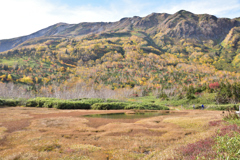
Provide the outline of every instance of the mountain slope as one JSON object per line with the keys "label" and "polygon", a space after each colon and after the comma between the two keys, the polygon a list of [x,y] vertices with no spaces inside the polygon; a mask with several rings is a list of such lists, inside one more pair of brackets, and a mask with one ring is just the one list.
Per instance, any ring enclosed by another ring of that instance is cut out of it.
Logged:
{"label": "mountain slope", "polygon": [[124,18],[116,22],[106,23],[102,22],[92,23],[66,24],[62,23],[54,25],[33,34],[25,37],[7,40],[14,48],[0,53],[0,82],[10,82],[27,85],[29,90],[40,93],[53,92],[57,90],[63,91],[70,88],[75,88],[78,86],[84,86],[98,90],[104,87],[114,90],[132,88],[137,95],[141,95],[157,89],[165,90],[168,96],[181,94],[183,89],[187,86],[206,86],[210,83],[226,80],[232,83],[239,82],[240,72],[240,33],[239,18],[234,19],[220,18],[210,15],[205,14],[199,15],[182,10],[174,14],[158,13],[153,13],[145,17],[140,17]]}
{"label": "mountain slope", "polygon": [[234,27],[240,26],[240,22],[236,19],[218,18],[214,16],[206,14],[199,15],[186,11],[182,10],[172,15],[164,13],[153,13],[145,17],[140,17],[124,18],[119,21],[106,23],[107,22],[86,23],[72,24],[60,23],[49,27],[34,33],[30,35],[12,39],[4,40],[0,40],[0,52],[11,49],[26,41],[39,37],[63,37],[74,37],[86,35],[91,34],[114,33],[121,33],[133,31],[140,31],[152,37],[157,44],[161,45],[161,39],[165,37],[165,36],[179,39],[184,38],[188,38],[195,39],[201,42],[211,40],[215,42],[213,43],[218,43],[223,40],[230,30]]}
{"label": "mountain slope", "polygon": [[46,36],[51,36],[56,35],[60,32],[72,26],[73,25],[71,25],[64,23],[59,23],[54,25],[41,30],[29,35],[16,38],[10,39],[0,40],[0,52],[4,51],[9,50],[28,40],[43,36],[48,37]]}

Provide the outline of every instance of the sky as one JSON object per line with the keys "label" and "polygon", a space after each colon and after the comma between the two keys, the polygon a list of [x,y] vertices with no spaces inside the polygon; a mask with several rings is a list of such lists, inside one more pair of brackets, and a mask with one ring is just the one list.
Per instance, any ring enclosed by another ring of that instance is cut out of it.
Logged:
{"label": "sky", "polygon": [[164,0],[0,0],[0,40],[5,39],[13,38],[30,34],[42,29],[60,22],[70,23],[73,24],[84,22],[112,22],[117,21],[124,17],[129,17],[138,16],[143,17],[154,12],[159,13],[168,13],[172,14],[183,9],[198,14],[208,13],[216,16],[220,18],[223,17],[231,18],[240,17],[240,0]]}

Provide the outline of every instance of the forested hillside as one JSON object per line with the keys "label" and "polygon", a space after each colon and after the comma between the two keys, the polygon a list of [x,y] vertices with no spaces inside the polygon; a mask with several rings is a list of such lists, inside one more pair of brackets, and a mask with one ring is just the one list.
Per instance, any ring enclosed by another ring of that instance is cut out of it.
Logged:
{"label": "forested hillside", "polygon": [[[142,18],[140,17],[124,18],[117,22],[107,23],[82,23],[74,25],[64,24],[56,25],[37,37],[28,39],[19,44],[13,49],[1,52],[0,57],[0,82],[5,83],[11,82],[21,85],[25,90],[33,95],[45,95],[49,96],[67,93],[76,95],[80,95],[80,90],[87,92],[107,91],[108,95],[133,96],[143,96],[151,93],[163,98],[179,97],[180,98],[187,96],[191,99],[202,94],[202,92],[214,92],[223,94],[222,88],[227,87],[232,94],[220,102],[225,103],[234,100],[239,102],[240,92],[240,85],[239,81],[240,75],[240,25],[239,18],[234,19],[220,18],[206,14],[198,15],[182,10],[172,15],[164,13],[162,14],[154,13]],[[5,43],[15,40],[4,40]],[[81,93],[83,97],[88,95]],[[237,93],[234,93],[234,87]]]}

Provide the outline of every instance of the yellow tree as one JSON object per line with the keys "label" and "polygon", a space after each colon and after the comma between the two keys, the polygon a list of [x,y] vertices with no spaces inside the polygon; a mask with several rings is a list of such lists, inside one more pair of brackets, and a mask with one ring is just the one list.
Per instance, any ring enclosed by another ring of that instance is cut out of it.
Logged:
{"label": "yellow tree", "polygon": [[11,74],[8,74],[7,79],[7,81],[12,81],[13,80]]}

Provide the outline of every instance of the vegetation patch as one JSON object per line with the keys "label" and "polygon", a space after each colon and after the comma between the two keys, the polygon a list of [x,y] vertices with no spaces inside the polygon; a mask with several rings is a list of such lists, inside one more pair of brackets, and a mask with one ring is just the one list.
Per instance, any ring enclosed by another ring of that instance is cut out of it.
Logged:
{"label": "vegetation patch", "polygon": [[38,146],[33,149],[37,150],[39,152],[49,152],[53,151],[57,149],[60,149],[61,147],[61,145],[57,144],[52,144],[48,145]]}
{"label": "vegetation patch", "polygon": [[172,118],[167,118],[163,120],[163,122],[172,123],[184,128],[189,129],[198,130],[202,129],[206,126],[206,122],[207,118],[203,117],[199,118],[198,117],[192,118],[174,117]]}
{"label": "vegetation patch", "polygon": [[207,106],[207,109],[212,110],[224,110],[222,111],[226,110],[224,111],[231,110],[238,110],[240,104],[224,104],[220,105],[211,105]]}
{"label": "vegetation patch", "polygon": [[101,147],[97,147],[93,145],[83,144],[74,144],[70,146],[70,149],[78,151],[81,150],[86,150],[90,152],[93,152],[98,151],[102,149]]}
{"label": "vegetation patch", "polygon": [[118,100],[110,99],[105,99],[107,100],[97,98],[83,99],[78,99],[64,100],[53,98],[46,98],[38,97],[40,98],[28,99],[25,106],[30,107],[43,107],[48,108],[67,109],[84,109],[103,110],[113,110],[130,109],[134,109],[161,110],[169,110],[169,108],[168,107],[156,104],[149,103],[129,102],[128,101],[122,102]]}
{"label": "vegetation patch", "polygon": [[178,148],[178,155],[175,157],[178,159],[210,159],[239,159],[240,157],[240,128],[239,124],[240,120],[238,116],[237,117],[235,113],[229,111],[228,113],[224,115],[224,120],[228,122],[227,124],[223,124],[222,121],[211,121],[209,122],[209,126],[213,127],[214,126],[220,126],[220,127],[213,136],[203,139],[194,143],[191,143],[185,146]]}
{"label": "vegetation patch", "polygon": [[6,131],[8,130],[4,127],[0,127],[0,140],[3,138],[4,134],[5,130]]}
{"label": "vegetation patch", "polygon": [[0,99],[0,106],[18,106],[20,104],[20,100],[8,99]]}

